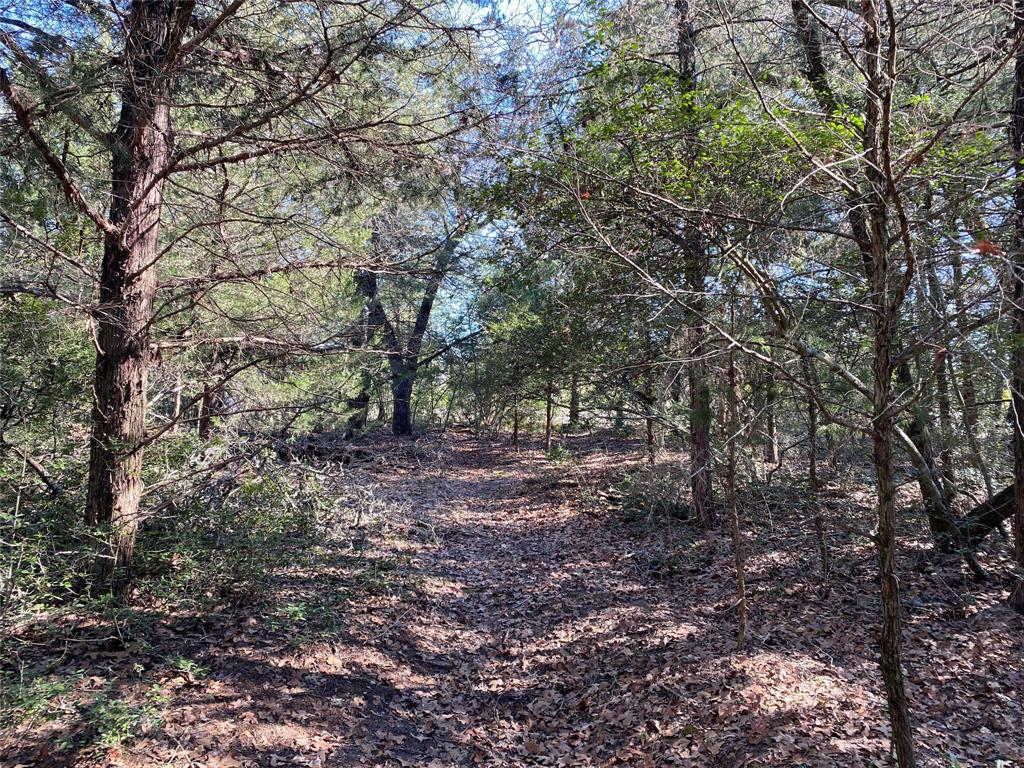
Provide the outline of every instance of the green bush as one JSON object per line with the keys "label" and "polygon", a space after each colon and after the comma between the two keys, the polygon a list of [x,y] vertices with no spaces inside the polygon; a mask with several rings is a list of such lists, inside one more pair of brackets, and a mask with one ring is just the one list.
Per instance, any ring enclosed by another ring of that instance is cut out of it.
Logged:
{"label": "green bush", "polygon": [[237,599],[253,598],[261,594],[272,571],[310,550],[332,509],[332,498],[315,479],[296,472],[266,455],[241,478],[226,489],[216,484],[141,530],[137,547],[137,589],[178,600],[203,602],[212,598],[231,597]]}
{"label": "green bush", "polygon": [[618,484],[617,489],[621,497],[621,507],[626,518],[633,521],[651,522],[660,518],[688,519],[691,514],[691,508],[688,502],[689,492],[688,475],[681,467],[670,465],[644,469],[627,475]]}

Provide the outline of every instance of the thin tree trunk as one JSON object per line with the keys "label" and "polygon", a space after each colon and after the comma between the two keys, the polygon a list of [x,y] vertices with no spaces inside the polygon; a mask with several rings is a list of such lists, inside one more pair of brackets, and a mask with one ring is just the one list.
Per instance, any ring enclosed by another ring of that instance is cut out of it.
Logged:
{"label": "thin tree trunk", "polygon": [[[961,370],[962,382],[960,386],[965,428],[968,433],[973,434],[977,427],[978,417],[977,397],[974,382],[974,372],[971,351],[968,347],[964,352]],[[957,248],[950,249],[950,257],[952,268],[954,291],[954,304],[958,317],[965,316],[966,309],[961,288],[964,284],[964,279],[961,254]],[[955,380],[956,372],[951,370],[951,375]]]}
{"label": "thin tree trunk", "polygon": [[372,381],[368,371],[364,368],[360,374],[360,388],[356,396],[347,400],[346,406],[353,410],[347,421],[344,433],[344,439],[351,439],[356,437],[364,431],[368,420]]}
{"label": "thin tree trunk", "polygon": [[690,477],[692,500],[695,516],[702,526],[711,527],[717,523],[717,515],[714,505],[712,490],[712,476],[711,428],[712,414],[711,391],[706,375],[706,365],[702,359],[705,353],[704,340],[704,328],[699,325],[691,329],[696,340],[691,349],[692,358],[689,368],[690,404]]}
{"label": "thin tree trunk", "polygon": [[170,434],[177,434],[181,431],[181,426],[183,399],[182,395],[184,384],[182,375],[180,370],[176,372],[172,411],[171,417],[172,423]]}
{"label": "thin tree trunk", "polygon": [[646,446],[648,462],[652,467],[656,464],[657,453],[656,448],[655,421],[649,415],[645,417],[646,431]]}
{"label": "thin tree trunk", "polygon": [[[808,474],[814,512],[812,519],[818,548],[822,582],[822,596],[827,597],[830,591],[830,555],[821,507],[817,500],[819,485],[817,469],[817,452],[818,408],[814,396],[809,393],[807,397],[808,441]],[[810,361],[805,356],[801,360],[805,378],[811,387],[813,380]]]}
{"label": "thin tree trunk", "polygon": [[[1012,305],[1010,313],[1013,331],[1011,400],[1013,433],[1014,474],[1014,512],[1012,526],[1014,541],[1014,558],[1024,568],[1024,340],[1024,245],[1024,49],[1018,48],[1015,63],[1011,131],[1015,178],[1013,202],[1014,241],[1010,261],[1012,269]],[[1010,597],[1010,604],[1015,610],[1024,613],[1024,579],[1018,578]],[[1014,8],[1014,29],[1017,40],[1024,31],[1024,0],[1016,0]]]}
{"label": "thin tree trunk", "polygon": [[[936,469],[936,465],[926,411],[923,403],[917,401],[910,410],[910,418],[907,428],[907,433],[924,462],[924,467],[918,470],[919,479],[925,511],[932,537],[938,547],[944,551],[954,551],[957,543],[957,531],[949,516],[943,495],[935,499],[928,488],[941,488],[942,482]],[[908,363],[899,367],[897,378],[901,386],[908,389],[912,388],[913,382]],[[932,485],[928,486],[929,479]]]}
{"label": "thin tree trunk", "polygon": [[[892,346],[903,293],[890,283],[889,235],[887,223],[887,192],[890,186],[883,170],[887,151],[887,116],[892,96],[891,74],[883,65],[886,59],[880,34],[879,0],[866,0],[862,5],[864,25],[863,58],[866,86],[863,144],[865,152],[863,168],[869,190],[867,194],[867,229],[870,260],[867,264],[874,324],[872,451],[876,475],[878,526],[876,538],[878,551],[881,600],[880,664],[892,728],[892,742],[899,768],[914,768],[916,764],[912,727],[902,665],[901,613],[898,575],[896,571],[896,518],[892,447],[895,426],[892,411]],[[896,46],[896,40],[889,39],[888,46]]]}
{"label": "thin tree trunk", "polygon": [[996,494],[990,471],[984,457],[973,426],[969,423],[968,413],[971,409],[976,413],[976,407],[967,403],[966,393],[961,390],[958,381],[958,375],[952,359],[946,360],[949,367],[949,382],[964,415],[964,429],[973,466],[977,469],[982,476],[986,489],[986,494],[990,498]]}
{"label": "thin tree trunk", "polygon": [[552,446],[552,432],[553,410],[553,386],[550,380],[546,387],[545,394],[546,398],[545,419],[545,451],[550,453]]}
{"label": "thin tree trunk", "polygon": [[[685,232],[681,240],[686,281],[694,296],[686,321],[686,338],[689,349],[688,380],[690,395],[690,480],[693,510],[701,526],[712,527],[717,521],[712,492],[712,468],[711,425],[713,416],[711,394],[705,357],[708,331],[704,318],[706,282],[708,267],[707,248],[699,229],[693,221],[687,219],[684,223]],[[675,0],[676,17],[678,78],[680,90],[685,93],[693,91],[697,84],[696,55],[696,29],[688,0]]]}
{"label": "thin tree trunk", "polygon": [[776,401],[776,384],[773,372],[769,369],[765,381],[765,411],[764,415],[765,425],[764,461],[768,464],[777,464],[779,456],[776,429],[776,415],[775,411]]}
{"label": "thin tree trunk", "polygon": [[112,197],[108,219],[120,232],[105,235],[101,268],[96,357],[89,468],[85,522],[109,528],[109,536],[96,561],[96,589],[122,591],[130,579],[142,488],[142,444],[145,434],[147,376],[150,363],[150,332],[156,288],[155,268],[164,185],[161,174],[169,158],[171,142],[170,108],[171,74],[165,71],[168,53],[181,37],[193,3],[164,0],[134,0],[126,18],[127,35],[123,65],[125,73],[118,124],[112,136]]}
{"label": "thin tree trunk", "polygon": [[734,353],[730,351],[728,361],[728,405],[729,439],[727,473],[726,481],[729,497],[729,523],[734,552],[734,561],[737,595],[737,638],[736,643],[737,649],[742,649],[745,644],[748,611],[745,587],[745,565],[739,524],[737,494],[737,443],[739,439],[740,425],[738,406],[741,395],[738,377],[734,360]]}
{"label": "thin tree trunk", "polygon": [[202,394],[199,405],[199,415],[197,421],[197,435],[202,440],[207,440],[212,436],[213,428],[213,420],[215,412],[216,396],[216,390],[208,383],[204,385]]}
{"label": "thin tree trunk", "polygon": [[518,453],[519,447],[520,417],[519,408],[519,395],[517,390],[513,396],[513,425],[512,444]]}

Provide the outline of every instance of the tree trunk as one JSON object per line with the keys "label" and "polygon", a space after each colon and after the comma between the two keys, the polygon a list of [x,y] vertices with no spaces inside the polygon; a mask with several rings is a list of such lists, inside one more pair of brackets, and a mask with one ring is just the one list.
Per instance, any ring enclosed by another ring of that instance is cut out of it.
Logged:
{"label": "tree trunk", "polygon": [[550,453],[552,446],[552,432],[553,410],[553,385],[549,382],[546,387],[545,393],[546,397],[545,422],[545,451]]}
{"label": "tree trunk", "polygon": [[392,377],[391,388],[393,400],[392,429],[393,434],[397,436],[409,436],[413,435],[412,406],[412,395],[416,369],[406,361],[392,362]]}
{"label": "tree trunk", "polygon": [[513,424],[512,445],[518,452],[519,446],[520,418],[519,407],[519,395],[517,391],[513,396]]}
{"label": "tree trunk", "polygon": [[[910,408],[910,419],[907,425],[907,433],[924,462],[924,468],[918,468],[919,482],[925,511],[932,537],[937,546],[944,551],[953,551],[957,544],[957,532],[948,513],[945,498],[933,498],[926,486],[930,478],[934,488],[942,488],[942,482],[937,471],[926,410],[923,403],[917,402]],[[897,378],[902,387],[909,389],[913,387],[913,381],[908,363],[899,367]]]}
{"label": "tree trunk", "polygon": [[744,646],[747,626],[747,605],[745,589],[745,565],[739,524],[737,494],[737,443],[739,439],[740,425],[738,406],[741,395],[739,381],[734,361],[734,354],[730,351],[728,363],[728,407],[729,439],[727,473],[726,481],[729,497],[729,526],[733,545],[737,595],[737,634],[736,647],[741,650]]}
{"label": "tree trunk", "polygon": [[216,402],[216,390],[208,384],[204,384],[203,390],[199,405],[199,413],[197,421],[197,435],[202,440],[207,440],[212,436],[214,415]]}
{"label": "tree trunk", "polygon": [[180,369],[176,374],[171,418],[172,424],[170,432],[177,435],[181,429],[183,398],[182,394],[184,385],[183,379]]}
{"label": "tree trunk", "polygon": [[776,385],[774,376],[770,371],[766,379],[765,400],[765,430],[764,461],[769,464],[778,464],[778,444],[777,440],[775,407],[776,397]]}
{"label": "tree trunk", "polygon": [[[822,581],[822,596],[827,597],[830,591],[830,553],[820,504],[816,503],[819,487],[817,468],[818,407],[813,394],[808,392],[807,401],[808,433],[808,474],[811,493],[815,500],[813,518],[813,524],[818,547]],[[808,386],[813,386],[813,380],[811,364],[807,357],[803,357],[801,361]]]}
{"label": "tree trunk", "polygon": [[654,419],[649,416],[645,416],[645,438],[648,463],[652,466],[656,465],[657,453],[656,445],[655,424]]}
{"label": "tree trunk", "polygon": [[109,527],[109,536],[96,561],[96,589],[121,591],[129,582],[142,488],[142,445],[145,435],[147,373],[150,362],[150,332],[156,288],[155,267],[164,184],[160,174],[168,160],[171,146],[170,107],[171,76],[166,70],[168,52],[177,45],[193,5],[169,0],[134,0],[128,15],[120,116],[112,138],[112,196],[108,220],[121,231],[105,235],[100,277],[100,310],[96,311],[97,341],[88,484],[85,517],[88,524]]}
{"label": "tree trunk", "polygon": [[958,521],[958,526],[963,540],[968,547],[977,547],[989,534],[998,529],[1005,520],[1013,517],[1016,503],[1016,483],[1003,489],[974,508]]}
{"label": "tree trunk", "polygon": [[567,425],[568,431],[574,431],[579,428],[580,418],[580,391],[579,376],[576,372],[571,375],[569,407]]}
{"label": "tree trunk", "polygon": [[711,527],[717,523],[717,515],[714,505],[712,487],[712,472],[711,431],[712,411],[711,392],[706,373],[706,364],[702,359],[705,353],[704,336],[705,327],[698,322],[691,330],[693,340],[689,369],[690,407],[689,425],[690,429],[690,477],[692,500],[695,516],[702,526]]}
{"label": "tree trunk", "polygon": [[[1014,239],[1010,262],[1012,269],[1012,307],[1010,311],[1013,339],[1011,396],[1014,466],[1014,512],[1012,526],[1014,541],[1014,558],[1024,568],[1024,50],[1018,49],[1015,62],[1011,131],[1011,138],[1014,155],[1014,171],[1013,222]],[[1024,613],[1024,580],[1018,578],[1010,598],[1010,604],[1015,610]],[[1024,0],[1016,0],[1014,7],[1014,22],[1015,40],[1024,30]]]}
{"label": "tree trunk", "polygon": [[[884,54],[880,33],[879,0],[865,0],[862,6],[864,24],[863,61],[866,84],[865,111],[863,135],[864,157],[863,171],[869,190],[866,196],[866,225],[870,258],[866,263],[870,287],[874,329],[873,352],[873,417],[871,426],[872,448],[877,490],[877,543],[881,600],[880,664],[892,728],[892,743],[899,768],[914,768],[916,764],[912,727],[901,659],[901,613],[898,577],[896,571],[896,534],[895,483],[893,477],[892,443],[895,426],[892,413],[892,347],[901,305],[905,294],[890,282],[889,235],[887,221],[887,195],[891,185],[883,170],[888,151],[886,114],[892,98],[892,84],[889,73],[883,68]],[[894,46],[897,40],[889,39],[888,44]]]}
{"label": "tree trunk", "polygon": [[365,430],[368,418],[371,395],[370,389],[372,382],[369,372],[364,369],[361,373],[360,389],[356,396],[347,400],[346,405],[353,410],[347,421],[343,439],[351,439],[359,435]]}

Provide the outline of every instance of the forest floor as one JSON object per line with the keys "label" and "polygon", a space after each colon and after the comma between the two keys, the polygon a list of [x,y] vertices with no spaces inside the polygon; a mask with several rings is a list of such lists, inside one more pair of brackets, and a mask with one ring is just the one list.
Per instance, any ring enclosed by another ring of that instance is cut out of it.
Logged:
{"label": "forest floor", "polygon": [[[273,577],[272,595],[259,602],[160,619],[141,636],[103,647],[65,640],[19,651],[23,672],[42,669],[75,680],[0,734],[2,766],[530,766],[889,766],[886,716],[874,650],[877,609],[874,563],[868,540],[853,529],[870,526],[870,485],[825,489],[822,499],[833,550],[831,593],[823,597],[806,495],[780,479],[743,502],[750,599],[748,647],[736,652],[732,549],[727,532],[700,533],[678,521],[630,522],[600,492],[639,464],[636,444],[593,438],[568,441],[573,458],[553,463],[543,453],[461,433],[404,444],[378,438],[367,445],[376,460],[358,472],[388,510],[368,545],[350,528],[325,537],[316,562],[286,564]],[[1024,766],[1024,620],[1002,607],[1007,587],[995,542],[982,557],[996,577],[984,585],[967,581],[958,562],[925,560],[924,542],[910,543],[902,559],[909,686],[923,766]],[[81,703],[89,692],[105,691],[102,710]],[[908,518],[907,531],[920,529],[920,520]]]}

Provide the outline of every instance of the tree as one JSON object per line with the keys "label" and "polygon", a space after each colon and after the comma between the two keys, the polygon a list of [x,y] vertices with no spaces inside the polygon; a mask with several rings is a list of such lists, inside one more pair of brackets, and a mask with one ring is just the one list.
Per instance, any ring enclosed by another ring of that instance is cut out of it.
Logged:
{"label": "tree", "polygon": [[[195,345],[181,338],[166,346],[152,338],[172,300],[157,302],[175,251],[163,244],[170,192],[219,170],[226,172],[214,215],[185,230],[187,239],[211,227],[224,242],[233,223],[225,214],[226,191],[233,186],[228,169],[239,168],[252,179],[253,165],[334,145],[347,165],[357,166],[360,142],[368,141],[378,151],[401,147],[408,154],[409,134],[429,124],[430,142],[461,126],[457,110],[411,110],[408,119],[393,119],[396,94],[375,78],[393,66],[405,68],[403,87],[418,75],[416,63],[446,42],[422,37],[423,29],[441,29],[441,23],[408,6],[363,6],[356,12],[346,3],[298,3],[241,11],[243,2],[213,3],[133,0],[124,7],[58,4],[42,25],[16,19],[3,19],[0,89],[24,139],[23,150],[44,168],[69,203],[64,219],[84,221],[103,242],[95,275],[96,302],[86,308],[95,326],[96,357],[90,464],[85,519],[110,531],[96,564],[96,587],[122,589],[128,581],[140,506],[143,451],[154,435],[147,433],[147,391],[155,350]],[[230,248],[198,275],[170,281],[192,308],[222,285],[252,282],[291,270],[324,269],[349,261],[346,254],[320,259],[291,254],[275,263],[233,263]],[[60,300],[76,282],[87,292],[93,290],[92,235],[82,236],[78,255],[56,254],[63,268],[55,276],[44,264],[55,255],[29,222],[8,222],[31,241],[41,256],[39,269],[7,287],[8,292],[41,292]],[[252,349],[323,349],[322,342],[261,340],[252,345],[248,333],[225,341]],[[348,111],[337,96],[346,92],[365,96],[361,110]],[[106,98],[107,80],[96,75],[103,70],[113,73],[117,98]],[[111,131],[103,127],[113,103],[118,112]],[[54,140],[64,136],[64,150],[55,149]]]}

